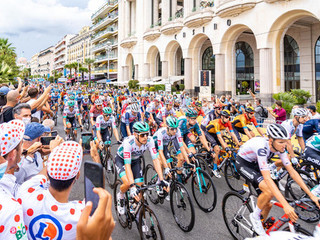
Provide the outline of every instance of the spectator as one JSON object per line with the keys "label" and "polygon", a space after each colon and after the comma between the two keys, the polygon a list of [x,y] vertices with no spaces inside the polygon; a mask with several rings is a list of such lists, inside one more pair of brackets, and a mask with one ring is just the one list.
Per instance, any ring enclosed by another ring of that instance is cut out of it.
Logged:
{"label": "spectator", "polygon": [[282,122],[286,120],[286,111],[283,107],[282,109],[282,102],[279,100],[278,100],[274,103],[276,104],[275,109],[273,109],[270,107],[269,106],[268,111],[274,118],[275,116],[276,122],[277,124],[281,124]]}
{"label": "spectator", "polygon": [[54,121],[51,119],[45,119],[42,124],[43,125],[46,127],[49,127],[51,130],[52,131],[55,125]]}
{"label": "spectator", "polygon": [[2,86],[0,89],[0,106],[2,106],[6,105],[7,101],[7,97],[6,97],[8,93],[10,90],[7,86]]}
{"label": "spectator", "polygon": [[[32,177],[38,174],[43,168],[43,160],[41,154],[37,151],[41,149],[37,149],[33,153],[28,155],[21,160],[21,165],[19,171],[14,174],[15,175],[17,180],[15,181],[19,184],[21,184]],[[46,127],[39,123],[34,122],[27,125],[26,125],[23,144],[23,149],[27,149],[31,147],[33,145],[37,143],[38,143],[38,148],[40,148],[41,147],[40,138],[45,132],[51,132],[50,128]]]}
{"label": "spectator", "polygon": [[26,125],[30,123],[31,121],[31,108],[29,104],[23,103],[21,103],[19,104],[13,108],[13,115],[14,119],[18,119],[23,121],[25,124]]}
{"label": "spectator", "polygon": [[18,104],[20,95],[19,96],[19,92],[16,90],[12,90],[8,92],[7,97],[7,101],[6,105],[2,107],[1,111],[3,114],[3,118],[4,122],[8,122],[14,119],[13,114],[13,108]]}
{"label": "spectator", "polygon": [[320,119],[320,114],[316,111],[316,107],[313,105],[311,105],[306,108],[309,109],[310,115],[309,114],[310,118],[311,119]]}
{"label": "spectator", "polygon": [[261,103],[261,99],[259,98],[254,98],[255,106],[255,116],[260,127],[262,127],[262,125],[264,121],[263,114],[264,108],[262,104]]}
{"label": "spectator", "polygon": [[[76,226],[79,220],[84,204],[80,201],[68,201],[71,190],[74,183],[80,176],[80,170],[83,154],[81,145],[73,141],[69,141],[61,144],[57,147],[53,149],[48,161],[47,166],[40,174],[33,177],[21,185],[17,195],[21,200],[28,237],[29,239],[38,234],[42,234],[44,229],[51,226],[49,224],[54,224],[61,238],[71,240],[76,238]],[[47,180],[48,176],[49,184]]]}

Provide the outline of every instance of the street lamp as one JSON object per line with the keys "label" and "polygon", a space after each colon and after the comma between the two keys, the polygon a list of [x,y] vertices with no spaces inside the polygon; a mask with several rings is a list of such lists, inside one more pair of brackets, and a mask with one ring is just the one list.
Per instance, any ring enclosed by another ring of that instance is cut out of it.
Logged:
{"label": "street lamp", "polygon": [[111,46],[112,43],[109,41],[107,41],[106,44],[107,45],[106,48],[108,63],[108,81],[110,78],[110,71],[109,73],[110,69],[110,62],[109,53],[111,50],[112,49]]}

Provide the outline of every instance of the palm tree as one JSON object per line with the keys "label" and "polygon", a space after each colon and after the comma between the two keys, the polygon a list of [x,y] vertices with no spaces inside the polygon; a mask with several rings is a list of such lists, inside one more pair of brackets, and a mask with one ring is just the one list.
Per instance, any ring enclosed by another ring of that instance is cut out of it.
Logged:
{"label": "palm tree", "polygon": [[89,87],[92,87],[90,85],[91,85],[90,81],[91,83],[91,65],[96,61],[94,59],[86,58],[85,60],[85,64],[88,68],[89,75]]}
{"label": "palm tree", "polygon": [[3,61],[1,62],[0,63],[0,83],[2,83],[9,82],[11,79],[11,75],[13,72],[13,68],[11,68],[8,64]]}
{"label": "palm tree", "polygon": [[[7,79],[8,77],[8,81],[12,81],[14,76],[16,76],[19,74],[19,70],[16,64],[16,57],[15,49],[9,41],[5,38],[0,38],[0,56],[1,70],[1,74],[3,74],[3,78],[2,76],[1,79]],[[10,69],[10,71],[6,70]]]}
{"label": "palm tree", "polygon": [[79,67],[79,71],[82,75],[82,80],[84,80],[84,73],[88,73],[88,69],[84,67]]}
{"label": "palm tree", "polygon": [[69,69],[70,73],[69,75],[71,78],[71,74],[72,68],[71,64],[66,64],[64,67],[64,68]]}

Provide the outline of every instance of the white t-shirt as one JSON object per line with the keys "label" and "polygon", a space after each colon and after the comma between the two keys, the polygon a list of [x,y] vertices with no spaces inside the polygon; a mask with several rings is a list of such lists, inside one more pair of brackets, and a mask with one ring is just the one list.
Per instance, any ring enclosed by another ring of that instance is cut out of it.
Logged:
{"label": "white t-shirt", "polygon": [[314,116],[313,114],[312,116],[311,112],[309,115],[310,119],[320,119],[320,115],[317,111]]}
{"label": "white t-shirt", "polygon": [[49,239],[64,239],[69,240],[76,239],[76,226],[81,214],[81,211],[84,207],[81,201],[71,201],[67,203],[61,203],[56,200],[46,188],[48,183],[44,175],[36,175],[21,185],[17,194],[17,200],[20,201],[23,209],[23,213],[24,221],[27,227],[28,239],[44,239],[44,237],[49,237]]}
{"label": "white t-shirt", "polygon": [[[37,111],[33,114],[32,113],[32,117],[35,117],[39,119],[40,121],[41,117],[41,111],[39,110]],[[35,102],[37,100],[35,99],[31,99],[26,103],[29,104],[31,107],[31,104]]]}
{"label": "white t-shirt", "polygon": [[299,124],[296,128],[293,124],[293,119],[288,119],[290,120],[287,120],[281,123],[281,124],[285,129],[286,127],[286,129],[290,135],[290,139],[295,133],[297,137],[303,137],[302,130],[303,132],[303,124]]}

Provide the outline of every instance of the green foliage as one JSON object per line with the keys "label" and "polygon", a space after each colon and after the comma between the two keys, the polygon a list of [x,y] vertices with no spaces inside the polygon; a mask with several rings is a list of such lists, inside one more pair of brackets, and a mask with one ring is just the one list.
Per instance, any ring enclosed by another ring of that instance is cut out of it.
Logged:
{"label": "green foliage", "polygon": [[296,99],[296,104],[301,105],[306,104],[308,100],[311,96],[310,92],[308,91],[307,91],[300,89],[291,89],[292,96],[293,95]]}
{"label": "green foliage", "polygon": [[316,104],[317,112],[320,113],[320,102],[319,100]]}
{"label": "green foliage", "polygon": [[128,83],[129,89],[136,89],[139,87],[138,83],[140,82],[137,80],[130,80]]}
{"label": "green foliage", "polygon": [[155,90],[155,86],[154,88],[153,86],[149,88],[149,92],[150,91],[154,92]]}
{"label": "green foliage", "polygon": [[0,38],[0,82],[9,82],[14,80],[14,77],[18,76],[19,72],[19,70],[16,64],[16,57],[15,48],[11,46],[13,44],[9,43],[8,39],[2,38]]}
{"label": "green foliage", "polygon": [[165,91],[165,85],[163,84],[159,84],[161,85],[154,85],[154,87],[156,91],[161,91],[159,90]]}
{"label": "green foliage", "polygon": [[177,90],[175,86],[173,84],[171,87],[171,92],[176,92]]}
{"label": "green foliage", "polygon": [[52,83],[53,83],[55,79],[54,80],[54,76],[50,76],[48,80]]}
{"label": "green foliage", "polygon": [[243,88],[245,88],[245,89],[249,87],[249,83],[246,81],[242,81],[242,83],[241,83]]}
{"label": "green foliage", "polygon": [[149,87],[144,87],[144,89],[145,91],[149,91]]}
{"label": "green foliage", "polygon": [[281,100],[282,102],[282,107],[286,110],[287,114],[290,114],[292,110],[292,107],[297,104],[296,99],[296,97],[290,92],[279,92],[281,93],[274,94],[273,97],[276,100]]}
{"label": "green foliage", "polygon": [[179,84],[179,90],[182,91],[185,89],[185,85],[183,84]]}

